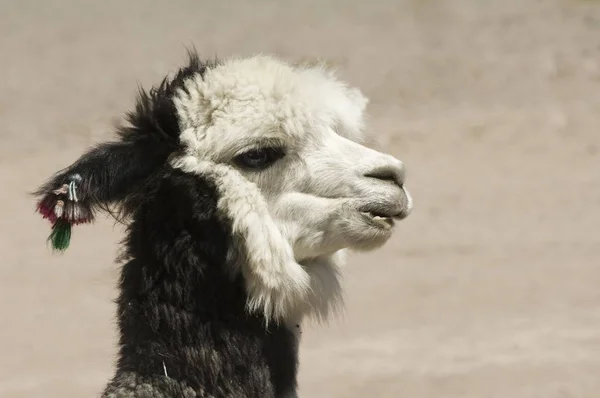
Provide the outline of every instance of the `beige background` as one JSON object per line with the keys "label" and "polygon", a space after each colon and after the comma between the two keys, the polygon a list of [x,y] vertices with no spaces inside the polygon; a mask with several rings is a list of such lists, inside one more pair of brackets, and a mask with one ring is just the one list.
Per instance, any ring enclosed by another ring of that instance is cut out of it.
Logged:
{"label": "beige background", "polygon": [[76,229],[71,248],[64,256],[53,256],[44,243],[50,227],[34,213],[34,202],[27,194],[53,172],[71,162],[90,144],[110,137],[112,125],[132,106],[138,83],[148,88],[185,61],[185,47],[193,44],[205,57],[273,53],[291,60],[319,57],[339,66],[341,75],[362,89],[372,99],[368,109],[373,143],[405,161],[416,206],[413,215],[399,225],[393,241],[377,253],[353,256],[347,270],[347,312],[328,326],[306,325],[301,353],[300,389],[303,397],[518,398],[600,398],[600,2],[589,0],[430,0],[162,1],[1,0],[0,5],[0,185],[0,397],[96,397],[111,374],[115,351],[114,300],[118,266],[113,263],[121,233],[108,219]]}

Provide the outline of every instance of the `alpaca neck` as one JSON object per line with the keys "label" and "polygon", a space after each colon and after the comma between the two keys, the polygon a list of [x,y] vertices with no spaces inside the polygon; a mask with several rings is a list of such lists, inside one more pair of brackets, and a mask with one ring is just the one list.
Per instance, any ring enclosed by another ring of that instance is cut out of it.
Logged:
{"label": "alpaca neck", "polygon": [[[296,384],[297,356],[297,338],[287,325],[271,323],[267,326],[262,315],[248,313],[246,309],[247,296],[241,274],[234,277],[226,262],[230,241],[227,229],[211,210],[211,203],[201,203],[208,195],[198,195],[187,203],[203,205],[204,212],[192,208],[187,211],[179,201],[170,206],[169,201],[177,199],[177,184],[183,184],[180,195],[189,194],[203,187],[195,180],[193,186],[186,186],[186,181],[164,179],[155,196],[159,198],[141,206],[134,217],[125,243],[129,260],[122,269],[118,307],[118,319],[120,334],[120,349],[117,374],[133,373],[141,377],[168,377],[182,382],[194,389],[218,396],[276,397],[293,396]],[[162,189],[165,184],[169,185],[162,196]]]}
{"label": "alpaca neck", "polygon": [[[270,324],[267,330],[263,316],[247,314],[245,310],[245,296],[241,281],[232,282],[223,275],[222,278],[201,279],[202,275],[191,273],[183,277],[174,273],[165,273],[147,280],[146,266],[136,259],[124,265],[119,303],[120,353],[118,364],[119,372],[131,372],[148,377],[162,375],[183,381],[188,385],[208,391],[226,388],[246,390],[256,388],[258,397],[266,386],[281,393],[273,396],[286,396],[282,393],[296,386],[297,338],[287,325]],[[146,285],[148,290],[142,291],[130,287]],[[238,380],[240,384],[236,387],[229,384],[233,380]]]}

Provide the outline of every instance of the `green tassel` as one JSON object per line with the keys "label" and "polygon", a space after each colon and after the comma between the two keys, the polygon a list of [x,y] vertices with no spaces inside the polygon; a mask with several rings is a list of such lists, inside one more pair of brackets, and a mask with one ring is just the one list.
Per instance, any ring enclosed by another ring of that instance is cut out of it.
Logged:
{"label": "green tassel", "polygon": [[58,251],[62,251],[66,250],[69,246],[71,235],[71,223],[63,219],[59,218],[52,227],[52,231],[49,237],[49,239],[51,242],[53,249]]}

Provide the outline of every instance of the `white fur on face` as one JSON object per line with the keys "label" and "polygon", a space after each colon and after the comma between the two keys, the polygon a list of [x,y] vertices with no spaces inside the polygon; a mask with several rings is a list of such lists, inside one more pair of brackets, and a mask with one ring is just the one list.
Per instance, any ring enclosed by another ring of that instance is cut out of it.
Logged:
{"label": "white fur on face", "polygon": [[284,238],[270,216],[266,204],[255,185],[245,179],[233,169],[227,166],[199,160],[195,157],[187,156],[173,162],[173,166],[186,172],[196,174],[212,180],[218,189],[218,211],[231,225],[234,241],[244,246],[245,261],[240,265],[249,295],[248,307],[251,311],[262,310],[267,319],[281,319],[298,313],[301,305],[306,302],[310,289],[310,278],[306,271],[295,260],[291,245]]}
{"label": "white fur on face", "polygon": [[[404,170],[400,161],[359,144],[363,129],[363,111],[367,101],[358,90],[348,87],[322,68],[295,68],[268,57],[260,57],[229,61],[187,81],[184,90],[179,91],[176,101],[182,132],[181,139],[187,153],[173,162],[174,167],[212,179],[219,189],[219,213],[231,222],[235,242],[244,247],[245,257],[240,267],[246,283],[249,309],[262,311],[268,319],[294,321],[308,314],[322,320],[341,305],[340,251],[346,248],[369,250],[386,243],[392,233],[391,218],[381,221],[371,213],[407,216],[413,203],[403,186]],[[246,150],[277,145],[286,155],[264,171],[252,171],[239,168],[232,160]]]}
{"label": "white fur on face", "polygon": [[284,236],[271,217],[268,208],[256,186],[244,178],[235,170],[227,166],[199,160],[195,157],[187,156],[172,162],[173,167],[210,179],[217,187],[219,196],[218,205],[218,213],[231,224],[234,241],[244,248],[244,261],[240,264],[249,296],[248,307],[250,311],[262,311],[268,320],[296,320],[308,314],[322,320],[326,319],[328,314],[339,309],[338,305],[341,301],[341,287],[339,280],[340,255],[308,261],[303,266],[296,261],[290,242]]}

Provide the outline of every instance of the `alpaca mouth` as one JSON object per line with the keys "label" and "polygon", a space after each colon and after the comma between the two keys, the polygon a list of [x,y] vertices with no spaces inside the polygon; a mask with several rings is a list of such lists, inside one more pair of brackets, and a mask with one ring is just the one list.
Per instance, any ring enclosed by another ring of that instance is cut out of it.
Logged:
{"label": "alpaca mouth", "polygon": [[412,207],[412,199],[406,194],[406,203],[404,203],[400,206],[370,205],[359,209],[359,211],[367,221],[382,228],[389,229],[395,225],[395,221],[399,221],[404,219],[410,214]]}
{"label": "alpaca mouth", "polygon": [[388,229],[394,226],[395,222],[394,219],[399,217],[399,214],[394,214],[383,212],[380,210],[376,210],[372,211],[361,211],[360,213],[371,223],[383,228]]}

